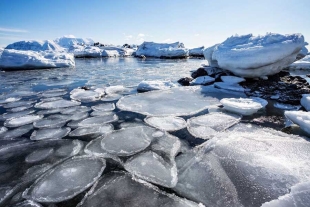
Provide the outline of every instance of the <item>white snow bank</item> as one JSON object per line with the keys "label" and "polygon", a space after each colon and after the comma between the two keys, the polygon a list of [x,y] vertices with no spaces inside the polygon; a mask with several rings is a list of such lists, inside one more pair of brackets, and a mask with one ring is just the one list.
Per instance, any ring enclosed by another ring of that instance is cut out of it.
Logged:
{"label": "white snow bank", "polygon": [[189,52],[188,49],[185,49],[183,43],[176,42],[174,43],[161,43],[147,42],[143,42],[139,47],[137,51],[136,52],[136,56],[141,56],[143,55],[148,57],[167,58],[183,58],[189,56]]}
{"label": "white snow bank", "polygon": [[295,61],[297,55],[304,45],[304,37],[300,34],[283,35],[279,34],[269,33],[263,36],[254,36],[251,34],[239,36],[237,35],[229,38],[219,45],[215,45],[204,50],[204,55],[211,67],[219,67],[223,69],[228,70],[239,76],[252,78],[257,77],[272,75],[277,73]]}
{"label": "white snow bank", "polygon": [[202,47],[194,48],[193,49],[189,49],[189,56],[196,56],[201,57],[199,56],[204,56],[203,53],[204,48],[205,49],[203,45]]}
{"label": "white snow bank", "polygon": [[49,40],[39,41],[34,40],[30,41],[21,41],[13,43],[8,45],[5,49],[11,49],[25,51],[63,51],[64,49],[54,42]]}
{"label": "white snow bank", "polygon": [[310,68],[310,55],[306,55],[305,57],[293,63],[289,66],[289,69],[293,69],[300,70],[304,69],[305,70],[309,70]]}
{"label": "white snow bank", "polygon": [[68,35],[70,36],[66,36],[58,38],[55,39],[54,42],[67,49],[74,45],[93,45],[94,43],[94,41],[92,39],[88,38],[77,38],[72,35]]}
{"label": "white snow bank", "polygon": [[38,52],[29,50],[28,51],[9,49],[5,49],[2,54],[0,60],[0,68],[5,69],[33,69],[50,68],[71,67],[75,67],[74,55],[62,52],[50,51],[42,51]]}

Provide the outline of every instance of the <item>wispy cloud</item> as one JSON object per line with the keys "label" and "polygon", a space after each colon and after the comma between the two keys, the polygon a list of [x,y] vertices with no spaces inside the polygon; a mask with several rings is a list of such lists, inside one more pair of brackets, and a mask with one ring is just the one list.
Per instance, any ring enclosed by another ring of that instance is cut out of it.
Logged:
{"label": "wispy cloud", "polygon": [[10,28],[6,28],[0,27],[0,31],[2,32],[6,32],[19,33],[26,33],[29,31],[21,29]]}
{"label": "wispy cloud", "polygon": [[141,33],[137,35],[139,36],[137,37],[144,37],[146,35]]}

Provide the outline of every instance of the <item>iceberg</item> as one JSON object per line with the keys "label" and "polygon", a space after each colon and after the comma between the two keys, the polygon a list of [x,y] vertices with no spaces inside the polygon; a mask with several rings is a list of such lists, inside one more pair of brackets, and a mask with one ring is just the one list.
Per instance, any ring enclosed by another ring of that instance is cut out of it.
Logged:
{"label": "iceberg", "polygon": [[54,68],[69,67],[74,67],[75,65],[74,56],[71,54],[65,52],[64,49],[52,41],[47,40],[43,41],[24,41],[16,42],[7,46],[4,50],[0,58],[0,68],[7,70],[30,69]]}
{"label": "iceberg", "polygon": [[205,49],[204,46],[200,47],[191,49],[189,49],[189,56],[198,57],[204,57],[203,50]]}
{"label": "iceberg", "polygon": [[136,56],[156,57],[159,58],[185,58],[189,56],[189,52],[188,49],[185,49],[183,43],[178,42],[167,44],[169,43],[161,43],[147,42],[143,42],[139,47],[137,51],[136,52]]}
{"label": "iceberg", "polygon": [[284,68],[288,66],[296,60],[296,56],[305,44],[303,35],[299,34],[284,35],[271,33],[269,33],[263,36],[254,36],[251,34],[239,36],[238,35],[230,37],[222,43],[211,47],[204,50],[204,55],[211,67],[218,67],[230,71],[236,75],[242,77],[253,78],[267,76],[275,74],[279,72]]}
{"label": "iceberg", "polygon": [[55,202],[59,202],[71,199],[78,194],[82,192],[91,186],[98,180],[106,166],[105,160],[97,157],[92,157],[82,156],[72,158],[58,165],[47,172],[41,177],[29,188],[23,193],[23,197],[32,200],[39,202],[46,203]]}
{"label": "iceberg", "polygon": [[310,68],[310,55],[306,55],[305,57],[292,63],[288,68],[292,70],[309,70]]}
{"label": "iceberg", "polygon": [[5,49],[2,54],[0,60],[0,68],[5,70],[9,70],[32,69],[39,69],[54,68],[71,67],[75,67],[75,62],[74,57],[72,54],[61,52],[55,51],[57,52],[51,51],[39,51],[41,52],[33,51],[26,51],[11,49]]}

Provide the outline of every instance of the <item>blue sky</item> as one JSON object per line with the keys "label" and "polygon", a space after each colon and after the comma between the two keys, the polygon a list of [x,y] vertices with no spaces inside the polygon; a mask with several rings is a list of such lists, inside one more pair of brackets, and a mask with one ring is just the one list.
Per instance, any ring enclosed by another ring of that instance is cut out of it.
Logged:
{"label": "blue sky", "polygon": [[99,42],[120,45],[125,43],[140,44],[144,41],[167,42],[182,41],[186,47],[210,46],[223,41],[228,37],[235,34],[245,34],[252,33],[256,35],[271,32],[286,34],[291,33],[302,33],[310,43],[310,0],[182,0],[107,0],[0,0],[0,46],[4,47],[8,44],[21,40],[38,40],[53,39],[66,35],[72,35],[85,38],[89,37]]}

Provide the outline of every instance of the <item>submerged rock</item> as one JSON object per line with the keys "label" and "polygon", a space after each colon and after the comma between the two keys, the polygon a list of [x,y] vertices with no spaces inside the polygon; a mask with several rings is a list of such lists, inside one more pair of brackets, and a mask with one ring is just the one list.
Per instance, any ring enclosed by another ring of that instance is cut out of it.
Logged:
{"label": "submerged rock", "polygon": [[304,45],[304,38],[301,34],[283,35],[270,33],[263,36],[258,36],[256,37],[251,34],[239,36],[238,35],[230,37],[222,43],[206,49],[204,51],[204,55],[211,67],[218,67],[230,71],[236,75],[243,77],[253,78],[258,77],[273,75],[277,73],[295,61],[297,55]]}

